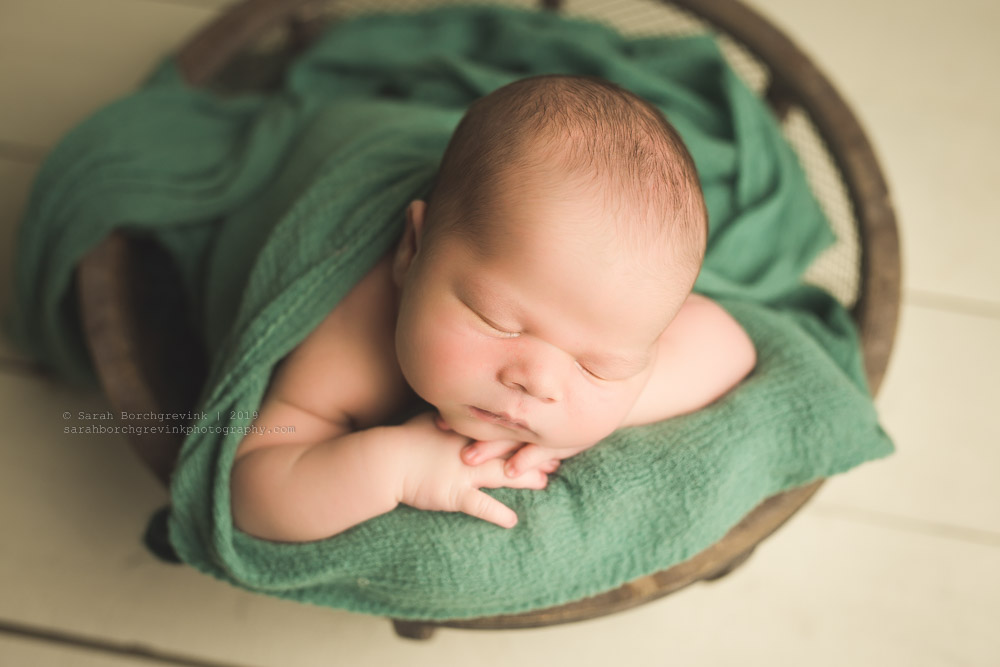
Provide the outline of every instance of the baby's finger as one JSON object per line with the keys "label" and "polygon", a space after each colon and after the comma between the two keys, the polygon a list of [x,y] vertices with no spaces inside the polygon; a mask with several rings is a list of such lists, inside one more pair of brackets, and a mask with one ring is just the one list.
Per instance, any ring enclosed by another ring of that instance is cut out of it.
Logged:
{"label": "baby's finger", "polygon": [[510,478],[505,475],[502,461],[497,459],[475,468],[472,481],[474,486],[478,488],[498,488],[502,487],[513,488],[534,489],[538,490],[546,488],[548,480],[547,475],[539,470],[530,470],[515,478]]}
{"label": "baby's finger", "polygon": [[496,499],[477,489],[470,489],[461,496],[459,510],[472,516],[488,521],[505,528],[512,528],[517,524],[518,518],[514,511]]}
{"label": "baby's finger", "polygon": [[561,465],[561,461],[558,459],[551,459],[551,460],[543,464],[539,467],[539,470],[545,473],[550,474],[556,472]]}
{"label": "baby's finger", "polygon": [[506,478],[504,486],[511,488],[515,488],[541,490],[547,488],[548,478],[547,474],[537,469],[528,471],[515,478]]}
{"label": "baby's finger", "polygon": [[513,440],[497,440],[495,441],[475,441],[464,447],[461,452],[461,457],[464,462],[469,465],[477,465],[496,458],[502,457],[508,453],[515,450],[523,444],[522,442]]}
{"label": "baby's finger", "polygon": [[509,477],[516,477],[526,471],[534,469],[540,469],[543,464],[547,464],[551,458],[551,454],[532,442],[518,450],[506,463],[504,468],[505,474]]}

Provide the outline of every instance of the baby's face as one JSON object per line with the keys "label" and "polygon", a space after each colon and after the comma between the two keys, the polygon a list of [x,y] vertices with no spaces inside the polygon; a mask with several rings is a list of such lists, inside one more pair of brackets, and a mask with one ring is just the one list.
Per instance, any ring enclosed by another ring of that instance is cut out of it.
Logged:
{"label": "baby's face", "polygon": [[[401,289],[395,343],[401,370],[414,391],[437,408],[451,429],[476,440],[518,440],[555,448],[580,448],[596,443],[623,423],[650,375],[660,335],[679,308],[688,293],[635,270],[634,261],[590,234],[579,232],[578,219],[601,214],[599,208],[579,200],[546,201],[527,197],[497,207],[487,225],[504,233],[496,235],[489,257],[480,256],[468,242],[453,234],[436,241],[432,257],[421,247],[400,278]],[[422,217],[422,202],[415,202],[409,212]]]}

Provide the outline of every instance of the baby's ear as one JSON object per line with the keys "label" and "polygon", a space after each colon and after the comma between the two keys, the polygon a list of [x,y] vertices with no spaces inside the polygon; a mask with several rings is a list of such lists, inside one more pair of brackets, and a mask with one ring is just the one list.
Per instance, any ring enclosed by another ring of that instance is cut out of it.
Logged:
{"label": "baby's ear", "polygon": [[393,278],[397,286],[402,286],[403,279],[419,249],[423,231],[426,208],[426,203],[421,200],[413,200],[408,206],[406,210],[404,229],[402,236],[397,246],[393,262]]}

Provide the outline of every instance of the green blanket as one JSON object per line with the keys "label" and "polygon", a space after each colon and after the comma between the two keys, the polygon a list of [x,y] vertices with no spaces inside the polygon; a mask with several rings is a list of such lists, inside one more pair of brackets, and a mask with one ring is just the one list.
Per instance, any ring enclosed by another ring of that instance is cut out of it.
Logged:
{"label": "green blanket", "polygon": [[[519,612],[587,597],[686,559],[718,539],[766,496],[889,454],[893,446],[880,427],[865,385],[856,333],[846,311],[828,294],[800,282],[805,268],[834,239],[797,162],[767,110],[728,68],[713,41],[706,37],[627,39],[601,26],[540,13],[493,9],[452,8],[413,15],[370,16],[341,23],[294,63],[279,91],[228,98],[186,87],[168,58],[136,93],[105,107],[71,132],[52,152],[39,173],[17,244],[16,306],[10,332],[24,349],[68,378],[93,383],[93,371],[82,342],[72,281],[75,263],[115,227],[155,236],[175,257],[211,357],[211,370],[198,407],[208,415],[186,439],[171,485],[170,541],[185,563],[250,590],[334,607],[401,618],[444,619]],[[258,407],[275,364],[305,337],[396,240],[406,202],[425,193],[451,131],[470,101],[520,77],[545,72],[591,73],[617,82],[662,107],[688,142],[703,181],[712,223],[707,258],[695,290],[717,299],[743,324],[759,349],[759,367],[740,387],[699,413],[616,432],[601,444],[565,462],[545,491],[501,489],[489,492],[516,510],[521,522],[509,531],[465,515],[399,508],[330,539],[302,544],[264,542],[235,530],[230,519],[229,468],[241,435],[216,428],[247,426],[241,412]]]}

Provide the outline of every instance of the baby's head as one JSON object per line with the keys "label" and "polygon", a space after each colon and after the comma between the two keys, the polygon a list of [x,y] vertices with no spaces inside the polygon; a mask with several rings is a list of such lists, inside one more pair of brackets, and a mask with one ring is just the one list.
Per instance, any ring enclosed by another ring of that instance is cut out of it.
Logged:
{"label": "baby's head", "polygon": [[[600,440],[622,423],[649,375],[657,341],[690,292],[701,266],[707,235],[706,212],[694,165],[678,134],[656,108],[611,83],[585,77],[541,76],[514,82],[475,102],[458,126],[445,153],[428,202],[412,201],[393,267],[400,298],[396,337],[399,364],[412,389],[437,408],[453,430],[479,440],[518,439],[554,447],[580,447]],[[486,412],[505,415],[522,426],[491,418]]]}

